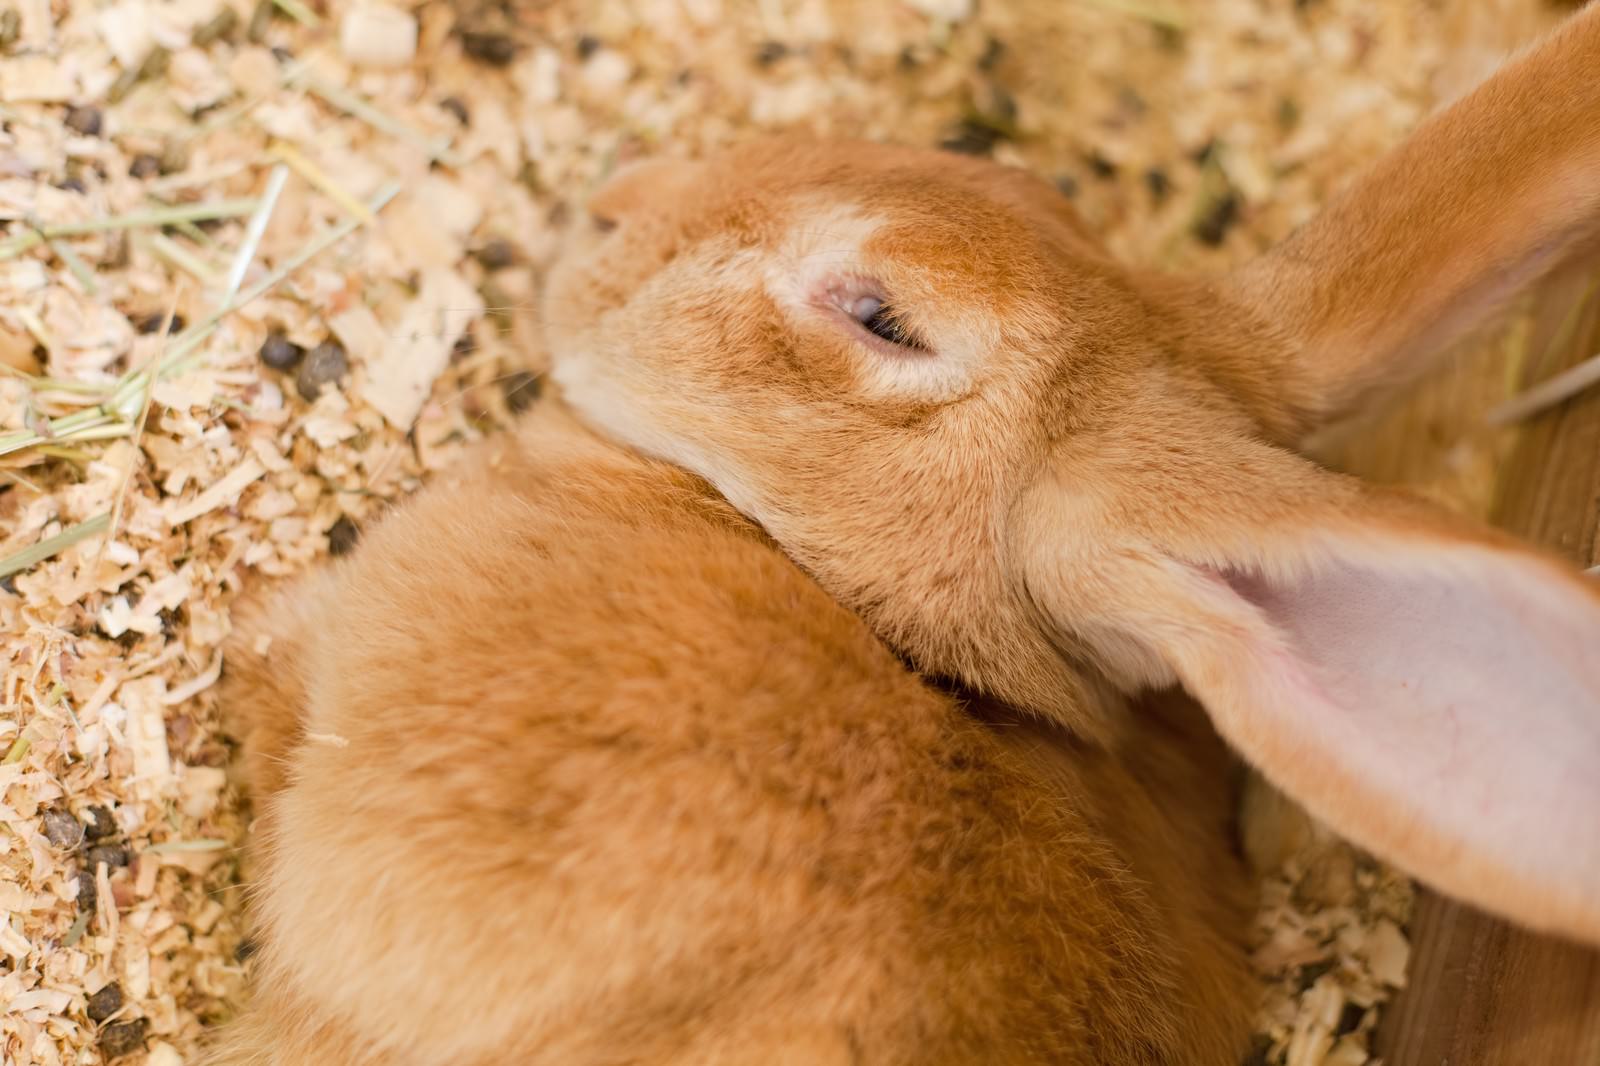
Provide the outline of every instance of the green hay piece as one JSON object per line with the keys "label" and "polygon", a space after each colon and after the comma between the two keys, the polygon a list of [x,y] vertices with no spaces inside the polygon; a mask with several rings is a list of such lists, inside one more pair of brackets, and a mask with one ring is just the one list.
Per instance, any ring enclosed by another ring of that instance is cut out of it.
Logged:
{"label": "green hay piece", "polygon": [[328,84],[307,74],[299,79],[305,88],[330,104],[363,121],[377,130],[416,145],[426,151],[431,159],[453,167],[460,167],[464,160],[450,149],[451,137],[430,138],[409,125],[389,115],[359,96],[340,87]]}
{"label": "green hay piece", "polygon": [[182,222],[194,222],[248,215],[256,209],[257,203],[252,199],[218,201],[176,206],[79,222],[48,225],[0,242],[0,260],[12,258],[52,238],[78,236],[125,229],[166,226]]}
{"label": "green hay piece", "polygon": [[20,762],[31,748],[32,738],[25,729],[18,737],[6,754],[0,761],[0,765],[10,765]]}
{"label": "green hay piece", "polygon": [[[132,432],[130,422],[137,414],[151,372],[146,367],[125,374],[106,401],[94,408],[50,421],[44,435],[27,430],[0,435],[0,456],[49,442],[125,436]],[[362,218],[349,218],[320,234],[256,285],[246,290],[171,340],[168,350],[169,359],[163,363],[157,380],[166,380],[186,372],[205,355],[199,346],[217,329],[223,317],[268,292],[310,260],[365,224]],[[365,206],[374,215],[399,194],[400,184],[390,182]]]}
{"label": "green hay piece", "polygon": [[216,287],[216,278],[209,265],[165,235],[160,233],[151,235],[142,242],[151,252],[193,277],[206,287]]}
{"label": "green hay piece", "polygon": [[[6,577],[31,567],[54,556],[69,547],[89,537],[105,531],[109,525],[111,516],[108,511],[70,527],[28,548],[0,560],[0,577]],[[6,761],[14,761],[8,756]]]}
{"label": "green hay piece", "polygon": [[315,29],[321,25],[322,21],[313,11],[299,0],[272,0],[276,6],[292,18],[308,28]]}
{"label": "green hay piece", "polygon": [[80,941],[86,930],[92,913],[87,908],[79,911],[63,942],[64,947],[71,947]]}
{"label": "green hay piece", "polygon": [[69,245],[56,238],[46,237],[45,240],[51,250],[65,265],[90,297],[98,296],[99,289],[92,271]]}

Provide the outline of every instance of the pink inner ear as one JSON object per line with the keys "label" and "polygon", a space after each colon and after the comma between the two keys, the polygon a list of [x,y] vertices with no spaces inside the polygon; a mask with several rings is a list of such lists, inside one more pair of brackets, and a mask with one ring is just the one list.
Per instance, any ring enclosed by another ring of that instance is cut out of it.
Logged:
{"label": "pink inner ear", "polygon": [[1212,644],[1209,665],[1189,680],[1227,735],[1265,772],[1335,828],[1440,888],[1533,925],[1600,941],[1600,598],[1541,561],[1466,544],[1409,545],[1370,559],[1344,552],[1311,574],[1289,579],[1227,574],[1226,584],[1264,616],[1280,638]]}

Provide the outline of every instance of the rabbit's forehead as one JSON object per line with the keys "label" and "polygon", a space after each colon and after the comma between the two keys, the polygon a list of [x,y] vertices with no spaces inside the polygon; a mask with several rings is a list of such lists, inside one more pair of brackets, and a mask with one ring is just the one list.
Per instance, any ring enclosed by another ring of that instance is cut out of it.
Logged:
{"label": "rabbit's forehead", "polygon": [[976,219],[925,211],[916,205],[879,206],[866,197],[857,200],[829,191],[798,193],[789,200],[775,239],[766,244],[765,277],[769,294],[781,302],[798,299],[831,276],[849,276],[881,285],[880,298],[938,299],[944,308],[996,309],[996,299],[1011,303],[1018,278],[1039,276],[1039,266],[1026,256],[1017,242],[1006,242]]}
{"label": "rabbit's forehead", "polygon": [[779,248],[787,253],[796,256],[829,255],[841,250],[860,251],[879,230],[890,222],[889,216],[854,202],[824,195],[800,195],[791,200],[792,223],[785,232]]}
{"label": "rabbit's forehead", "polygon": [[819,280],[832,274],[854,272],[863,269],[868,243],[889,223],[886,217],[849,203],[828,202],[819,197],[808,197],[795,203],[790,224],[784,230],[767,262],[764,277],[769,293],[782,302],[800,302]]}

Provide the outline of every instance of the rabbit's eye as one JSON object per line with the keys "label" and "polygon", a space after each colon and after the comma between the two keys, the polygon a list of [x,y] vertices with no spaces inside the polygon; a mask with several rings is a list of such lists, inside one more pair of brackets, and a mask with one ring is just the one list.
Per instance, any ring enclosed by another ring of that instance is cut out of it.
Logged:
{"label": "rabbit's eye", "polygon": [[866,330],[883,340],[901,347],[916,350],[926,350],[926,346],[905,328],[889,306],[876,297],[862,296],[853,301],[849,309],[850,314]]}

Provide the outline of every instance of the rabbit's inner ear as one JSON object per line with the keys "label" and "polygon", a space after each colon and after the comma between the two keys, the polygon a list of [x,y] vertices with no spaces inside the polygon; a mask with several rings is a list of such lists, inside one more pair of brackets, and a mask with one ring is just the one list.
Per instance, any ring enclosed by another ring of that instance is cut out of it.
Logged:
{"label": "rabbit's inner ear", "polygon": [[1541,562],[1479,547],[1388,545],[1383,560],[1350,552],[1299,578],[1263,574],[1233,575],[1226,582],[1270,627],[1270,643],[1217,641],[1181,669],[1223,729],[1275,779],[1337,828],[1451,892],[1540,927],[1600,941],[1600,845],[1593,823],[1600,801],[1600,660],[1600,600]]}
{"label": "rabbit's inner ear", "polygon": [[1332,511],[1260,531],[1248,556],[1182,560],[1163,550],[1133,547],[1107,556],[1092,618],[1062,618],[1097,648],[1131,643],[1160,658],[1207,709],[1221,733],[1266,776],[1335,830],[1446,892],[1538,928],[1600,942],[1600,836],[1594,830],[1600,790],[1600,589],[1532,553],[1498,547],[1435,521],[1373,504],[1365,518]]}

